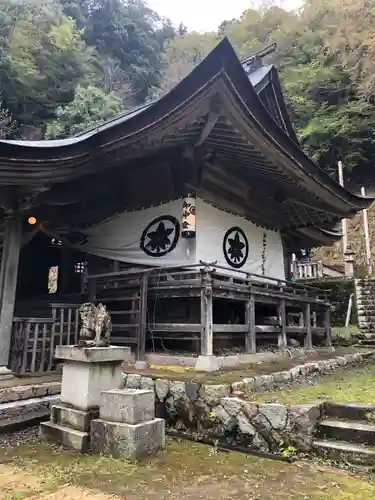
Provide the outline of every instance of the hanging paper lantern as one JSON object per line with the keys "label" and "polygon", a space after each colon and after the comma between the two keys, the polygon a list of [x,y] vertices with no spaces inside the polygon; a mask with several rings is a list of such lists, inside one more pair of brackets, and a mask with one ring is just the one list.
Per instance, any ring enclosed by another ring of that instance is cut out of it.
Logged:
{"label": "hanging paper lantern", "polygon": [[194,195],[189,194],[186,198],[183,199],[182,221],[181,225],[182,229],[181,236],[184,238],[194,238],[196,234],[196,200]]}

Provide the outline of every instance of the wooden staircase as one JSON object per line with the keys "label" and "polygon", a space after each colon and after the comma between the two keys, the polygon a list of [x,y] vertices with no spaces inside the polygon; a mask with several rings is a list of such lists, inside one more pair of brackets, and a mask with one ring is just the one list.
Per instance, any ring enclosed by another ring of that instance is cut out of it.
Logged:
{"label": "wooden staircase", "polygon": [[108,277],[104,276],[102,280],[99,278],[92,282],[95,286],[94,290],[89,283],[89,301],[95,303],[101,303],[105,305],[111,317],[112,325],[111,343],[117,345],[135,347],[137,352],[137,359],[142,359],[145,355],[147,315],[148,277],[147,273],[138,273],[131,277],[118,275],[116,281],[112,281],[108,282]]}
{"label": "wooden staircase", "polygon": [[327,403],[324,407],[324,418],[318,425],[317,437],[313,443],[313,452],[318,455],[332,460],[359,465],[375,465],[375,406],[368,405],[337,403]]}

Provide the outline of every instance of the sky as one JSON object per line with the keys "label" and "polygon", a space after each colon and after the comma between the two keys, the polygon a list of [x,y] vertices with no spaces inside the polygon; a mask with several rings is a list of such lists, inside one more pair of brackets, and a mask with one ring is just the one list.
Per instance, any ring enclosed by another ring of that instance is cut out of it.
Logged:
{"label": "sky", "polygon": [[[149,6],[163,16],[171,19],[173,23],[177,25],[181,22],[187,27],[189,31],[216,31],[223,20],[230,20],[234,18],[238,18],[246,9],[253,8],[257,2],[253,0],[148,0]],[[286,1],[277,3],[285,8],[294,8],[298,6],[299,0],[284,0]]]}

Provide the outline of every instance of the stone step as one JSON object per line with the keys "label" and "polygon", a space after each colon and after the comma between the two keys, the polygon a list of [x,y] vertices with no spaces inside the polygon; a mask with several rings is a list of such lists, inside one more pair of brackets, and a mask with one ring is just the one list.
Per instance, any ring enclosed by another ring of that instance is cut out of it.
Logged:
{"label": "stone step", "polygon": [[49,417],[52,405],[58,403],[60,396],[53,395],[51,396],[46,396],[38,398],[33,398],[3,403],[0,404],[0,429],[41,418]]}
{"label": "stone step", "polygon": [[353,403],[327,402],[324,403],[323,412],[326,417],[330,417],[334,418],[345,419],[351,421],[367,421],[370,413],[375,415],[375,405],[369,405]]}
{"label": "stone step", "polygon": [[52,406],[51,411],[51,422],[52,422],[61,426],[66,426],[73,429],[84,432],[89,432],[91,420],[99,417],[99,410],[95,409],[84,411],[74,408],[68,405],[61,404],[57,404]]}
{"label": "stone step", "polygon": [[361,325],[361,322],[368,323],[374,323],[375,321],[375,315],[372,315],[368,313],[361,313],[359,310],[358,315],[358,320]]}
{"label": "stone step", "polygon": [[365,301],[360,299],[356,302],[357,311],[366,310],[373,310],[375,305],[374,303],[374,299]]}
{"label": "stone step", "polygon": [[375,464],[375,449],[364,446],[343,441],[331,441],[318,439],[313,442],[312,446],[312,450],[315,454],[329,459],[343,461],[355,464],[366,465],[371,465]]}
{"label": "stone step", "polygon": [[24,400],[34,398],[38,398],[47,396],[58,395],[61,389],[61,382],[46,382],[43,383],[10,387],[0,389],[0,403],[6,403],[16,401]]}
{"label": "stone step", "polygon": [[74,449],[81,452],[86,452],[89,450],[90,442],[90,437],[89,433],[70,428],[50,421],[40,423],[40,438],[55,443],[59,443],[64,446]]}
{"label": "stone step", "polygon": [[360,348],[366,347],[371,348],[375,348],[375,341],[372,339],[362,339],[357,341],[359,342],[353,346],[356,347],[362,347]]}
{"label": "stone step", "polygon": [[318,438],[325,439],[334,439],[340,441],[347,441],[354,443],[362,444],[368,446],[375,446],[375,426],[365,422],[338,420],[325,420],[320,423],[318,427]]}

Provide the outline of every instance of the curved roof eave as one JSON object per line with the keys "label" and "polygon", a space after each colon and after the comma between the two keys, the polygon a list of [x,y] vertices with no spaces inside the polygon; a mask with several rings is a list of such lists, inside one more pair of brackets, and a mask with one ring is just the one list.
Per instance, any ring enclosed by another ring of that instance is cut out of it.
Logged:
{"label": "curved roof eave", "polygon": [[333,242],[340,241],[344,234],[338,231],[314,227],[310,227],[308,228],[301,228],[296,231],[299,232],[310,237],[319,239],[319,238],[323,237],[324,239],[328,239]]}
{"label": "curved roof eave", "polygon": [[[158,122],[191,99],[193,95],[206,86],[220,73],[227,76],[235,92],[264,135],[280,150],[286,153],[293,164],[305,176],[309,176],[312,186],[315,182],[316,188],[331,194],[334,198],[338,198],[348,205],[347,213],[355,212],[370,205],[375,198],[354,195],[341,186],[317,165],[308,158],[299,147],[275,121],[261,102],[229,40],[225,38],[192,72],[173,89],[159,100],[126,113],[74,138],[46,141],[18,141],[0,140],[0,173],[2,159],[7,159],[11,164],[18,165],[26,164],[26,170],[34,169],[36,178],[43,162],[57,163],[52,168],[56,170],[57,178],[65,160],[70,165],[65,168],[78,169],[79,165],[73,165],[73,158],[86,156],[86,162],[98,151],[114,141],[114,137],[126,138],[146,129]],[[41,180],[43,180],[43,171],[41,170]],[[73,175],[77,177],[78,172],[76,170]]]}
{"label": "curved roof eave", "polygon": [[[240,71],[236,67],[239,61],[229,41],[227,41],[227,49],[233,52],[234,57],[227,56],[225,68],[225,73],[229,79],[231,84],[247,109],[248,113],[256,120],[261,127],[265,136],[272,140],[273,144],[287,154],[294,165],[314,182],[317,188],[323,188],[352,207],[352,211],[355,212],[371,205],[375,198],[353,194],[330,177],[320,166],[313,162],[273,119],[269,120],[270,114],[259,100],[254,88],[249,83],[248,77],[244,70]],[[223,40],[222,45],[227,40]]]}
{"label": "curved roof eave", "polygon": [[289,114],[287,108],[278,72],[274,65],[270,65],[266,66],[261,66],[249,74],[249,79],[259,96],[268,84],[272,85],[273,96],[281,117],[285,130],[292,139],[292,140],[298,144],[298,140]]}

